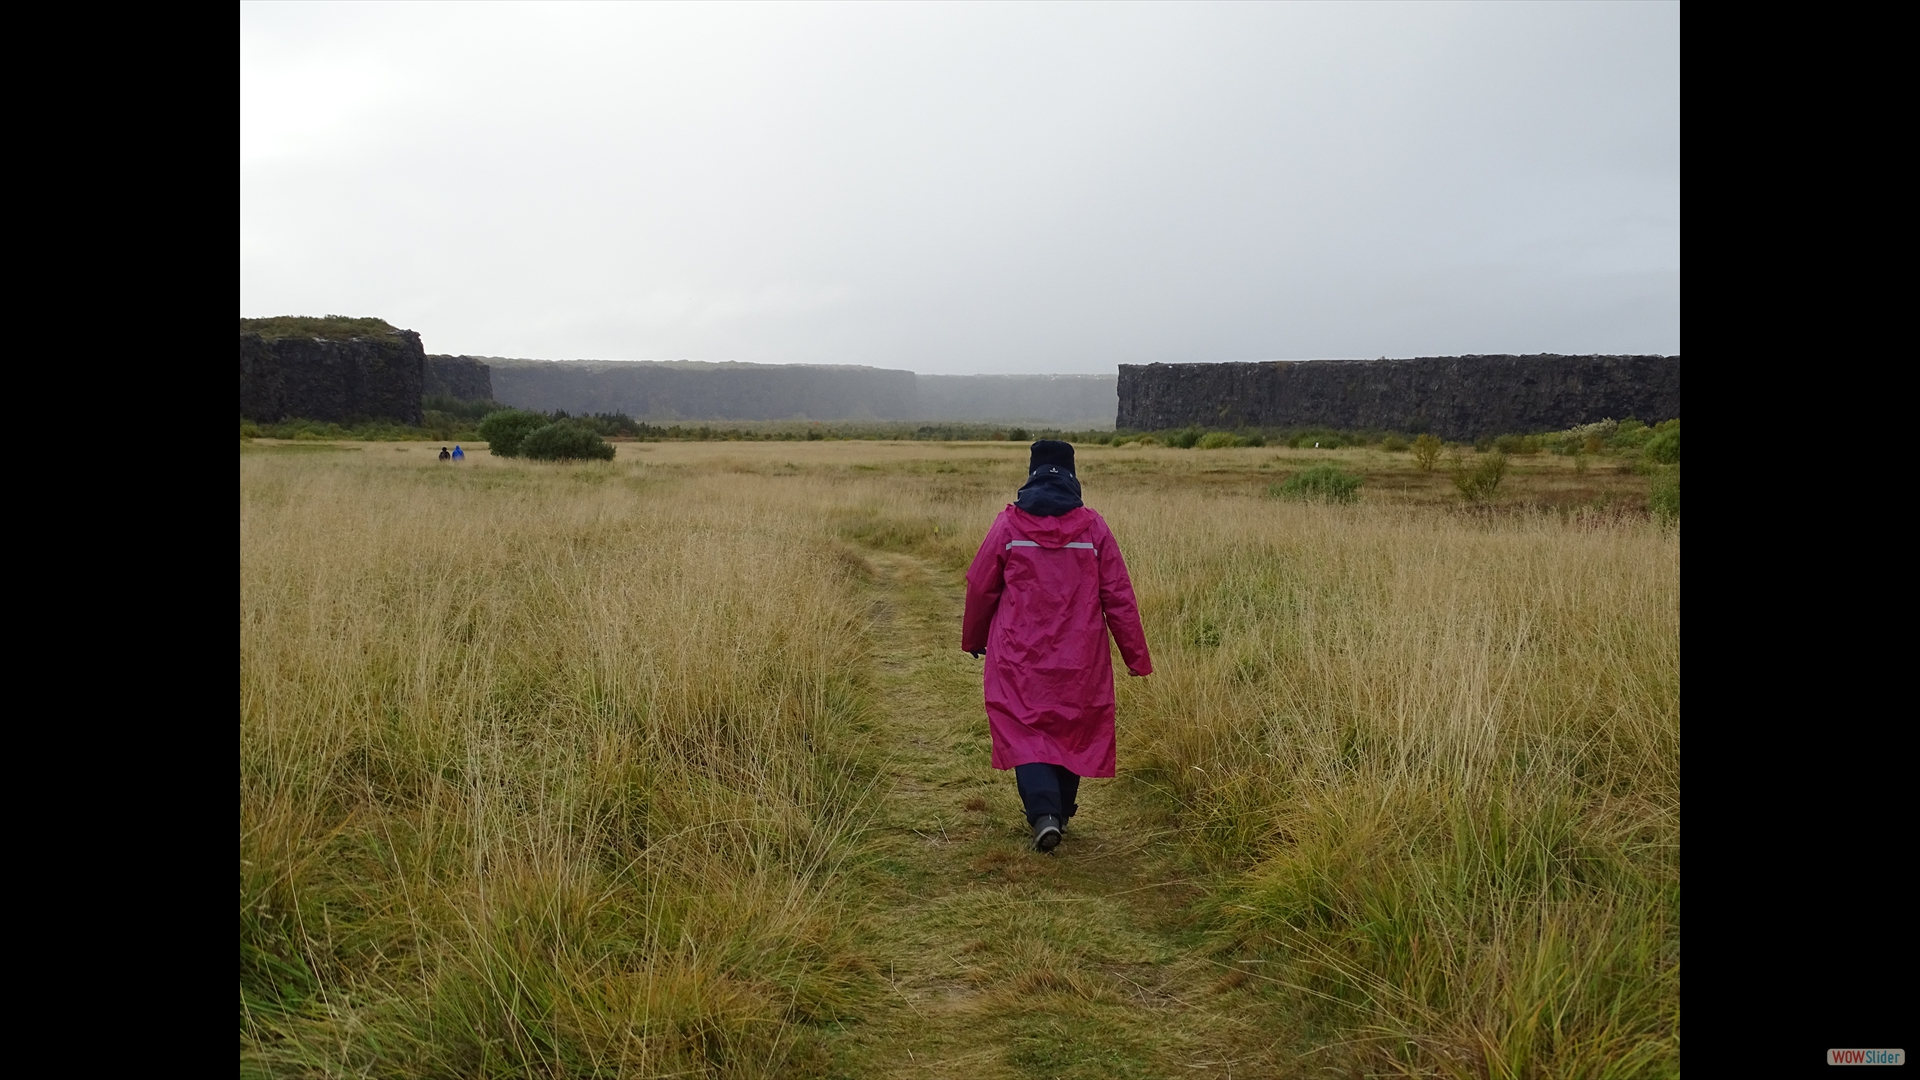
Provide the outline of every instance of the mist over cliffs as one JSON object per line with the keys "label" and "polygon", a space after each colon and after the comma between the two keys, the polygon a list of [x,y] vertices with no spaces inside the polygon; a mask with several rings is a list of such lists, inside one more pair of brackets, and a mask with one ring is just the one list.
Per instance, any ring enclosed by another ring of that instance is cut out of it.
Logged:
{"label": "mist over cliffs", "polygon": [[494,401],[489,365],[471,356],[429,354],[426,358],[424,393],[429,397],[447,397],[465,401]]}
{"label": "mist over cliffs", "polygon": [[1033,375],[918,375],[919,419],[933,420],[1026,422],[1073,429],[1112,428],[1117,410],[1117,375],[1073,375],[1037,374]]}
{"label": "mist over cliffs", "polygon": [[1679,416],[1679,356],[1478,355],[1391,360],[1121,365],[1118,375],[933,375],[864,366],[751,364],[686,361],[553,361],[425,354],[419,334],[369,317],[241,319],[240,408],[242,419],[271,422],[294,418],[339,422],[379,418],[421,424],[424,396],[494,403],[544,412],[619,413],[654,423],[804,420],[984,422],[1057,429],[1302,428],[1428,432],[1450,439],[1557,430],[1601,419],[1663,420]]}
{"label": "mist over cliffs", "polygon": [[423,397],[485,402],[545,412],[620,413],[651,422],[712,422],[766,420],[972,421],[1083,429],[1111,428],[1117,403],[1115,375],[1024,375],[930,376],[904,370],[848,365],[789,365],[687,361],[553,361],[424,353],[419,334],[373,318],[289,316],[241,320],[240,409],[242,420],[273,422],[296,418],[336,422],[383,418],[418,425],[423,417]]}
{"label": "mist over cliffs", "polygon": [[936,376],[866,366],[780,365],[686,361],[549,361],[478,357],[489,369],[495,399],[509,406],[544,411],[563,409],[571,413],[622,412],[637,419],[660,421],[784,420],[970,421],[1024,423],[1057,427],[1108,428],[1114,423],[1117,376],[1039,375]]}

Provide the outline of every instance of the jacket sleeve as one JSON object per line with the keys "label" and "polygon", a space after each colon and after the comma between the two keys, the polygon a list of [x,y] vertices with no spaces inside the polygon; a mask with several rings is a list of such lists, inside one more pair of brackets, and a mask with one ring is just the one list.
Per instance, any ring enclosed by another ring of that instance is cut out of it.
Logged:
{"label": "jacket sleeve", "polygon": [[966,574],[966,590],[961,647],[963,651],[973,652],[987,647],[990,627],[1004,589],[1004,567],[1005,559],[1003,518],[996,518]]}
{"label": "jacket sleeve", "polygon": [[1108,530],[1099,545],[1100,593],[1103,612],[1107,627],[1119,647],[1123,661],[1131,674],[1143,677],[1152,673],[1152,665],[1131,581],[1117,541]]}

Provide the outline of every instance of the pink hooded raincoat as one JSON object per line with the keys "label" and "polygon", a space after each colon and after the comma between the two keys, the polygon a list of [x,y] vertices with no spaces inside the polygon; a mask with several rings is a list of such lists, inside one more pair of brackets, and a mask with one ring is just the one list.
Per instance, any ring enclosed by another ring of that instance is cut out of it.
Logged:
{"label": "pink hooded raincoat", "polygon": [[1132,675],[1148,676],[1152,667],[1129,576],[1114,538],[1099,513],[1083,506],[1060,516],[1034,516],[1010,504],[995,520],[968,572],[962,650],[985,649],[985,703],[990,725],[993,767],[1001,770],[1028,763],[1058,764],[1081,776],[1110,777],[1115,773],[1115,702],[1109,631]]}

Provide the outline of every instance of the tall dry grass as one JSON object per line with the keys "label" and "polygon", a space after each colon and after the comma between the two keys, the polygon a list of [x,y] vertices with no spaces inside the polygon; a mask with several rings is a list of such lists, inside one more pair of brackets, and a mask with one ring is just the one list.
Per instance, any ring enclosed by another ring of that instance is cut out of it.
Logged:
{"label": "tall dry grass", "polygon": [[1466,1077],[1617,1076],[1677,1072],[1679,948],[1679,540],[1676,532],[1631,519],[1524,514],[1478,517],[1400,507],[1302,505],[1169,492],[1124,494],[1104,506],[1132,565],[1157,663],[1154,679],[1121,681],[1121,763],[1172,800],[1183,836],[1230,878],[1217,912],[1245,969],[1296,990],[1385,1069]]}
{"label": "tall dry grass", "polygon": [[[463,470],[401,467],[402,454],[242,455],[241,1015],[243,1067],[279,1075],[504,1076],[802,1076],[832,1071],[820,1020],[847,1013],[868,986],[837,866],[856,852],[877,739],[864,727],[866,650],[849,547],[909,552],[957,574],[1024,471],[1022,449],[861,444],[624,447],[615,464],[575,468],[477,459]],[[1088,502],[1106,514],[1134,571],[1157,674],[1120,681],[1121,771],[1160,794],[1194,860],[1212,868],[1220,957],[1311,1010],[1334,1066],[1359,1046],[1368,1071],[1491,1077],[1656,1075],[1678,1071],[1679,533],[1630,516],[1465,511],[1362,496],[1355,507],[1266,500],[1271,454],[1086,451]]]}
{"label": "tall dry grass", "polygon": [[812,1022],[843,1014],[863,983],[835,874],[863,814],[872,770],[861,758],[863,637],[847,568],[803,512],[808,493],[755,476],[647,480],[625,469],[480,462],[455,472],[374,454],[241,456],[240,836],[241,1034],[243,1072],[283,1075],[479,1076],[788,1076],[820,1071],[826,1052]]}

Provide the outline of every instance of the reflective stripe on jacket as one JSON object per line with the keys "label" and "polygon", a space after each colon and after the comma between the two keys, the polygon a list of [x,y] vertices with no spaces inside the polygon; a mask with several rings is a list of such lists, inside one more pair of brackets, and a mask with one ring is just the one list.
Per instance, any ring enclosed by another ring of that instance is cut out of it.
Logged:
{"label": "reflective stripe on jacket", "polygon": [[1145,676],[1153,671],[1131,583],[1118,546],[1102,516],[1085,506],[1055,517],[1038,517],[1010,505],[996,518],[968,572],[962,650],[986,649],[984,686],[992,743],[992,765],[1000,770],[1037,761],[1061,765],[1082,776],[1112,777],[1115,768],[1113,675],[1107,638],[1110,632],[1130,673]]}

